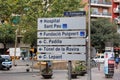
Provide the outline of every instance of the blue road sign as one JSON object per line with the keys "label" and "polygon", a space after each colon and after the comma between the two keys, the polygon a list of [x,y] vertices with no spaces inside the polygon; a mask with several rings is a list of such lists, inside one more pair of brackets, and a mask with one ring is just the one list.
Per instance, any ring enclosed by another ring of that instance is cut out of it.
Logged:
{"label": "blue road sign", "polygon": [[69,16],[69,17],[73,16],[71,17],[76,16],[85,16],[86,14],[86,12],[84,11],[72,11],[74,12],[70,11],[66,11],[65,13],[64,11],[64,16]]}

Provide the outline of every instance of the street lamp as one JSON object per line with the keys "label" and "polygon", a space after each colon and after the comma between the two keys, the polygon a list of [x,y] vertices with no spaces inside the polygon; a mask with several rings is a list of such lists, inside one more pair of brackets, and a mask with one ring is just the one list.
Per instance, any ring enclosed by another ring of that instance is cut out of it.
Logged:
{"label": "street lamp", "polygon": [[16,66],[15,61],[16,57],[16,53],[17,43],[18,32],[19,26],[17,26],[18,23],[19,25],[20,21],[20,15],[16,14],[12,14],[13,17],[12,20],[11,20],[14,25],[17,25],[16,26],[17,28],[15,32],[15,42],[14,55],[13,65]]}
{"label": "street lamp", "polygon": [[16,29],[15,34],[15,43],[14,56],[13,65],[16,66],[15,61],[16,57],[16,53],[17,43],[17,35],[18,29]]}

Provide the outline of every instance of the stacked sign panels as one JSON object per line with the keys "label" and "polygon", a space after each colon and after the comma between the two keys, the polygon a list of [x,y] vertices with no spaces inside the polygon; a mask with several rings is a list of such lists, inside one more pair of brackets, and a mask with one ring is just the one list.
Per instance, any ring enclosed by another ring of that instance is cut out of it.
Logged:
{"label": "stacked sign panels", "polygon": [[[41,53],[47,53],[45,54],[38,54],[38,60],[85,60],[85,54],[83,53],[86,53],[86,20],[85,16],[81,16],[83,17],[62,17],[58,18],[60,17],[54,18],[39,18],[38,21],[38,32],[37,34],[38,38],[37,42],[38,48],[38,52]],[[69,53],[74,53],[72,54],[67,54]],[[74,54],[76,53],[81,53],[79,54]]]}

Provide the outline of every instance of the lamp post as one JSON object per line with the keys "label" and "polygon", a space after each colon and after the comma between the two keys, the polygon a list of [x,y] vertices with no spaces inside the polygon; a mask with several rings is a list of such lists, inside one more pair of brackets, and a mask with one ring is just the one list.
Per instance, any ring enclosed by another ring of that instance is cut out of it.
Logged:
{"label": "lamp post", "polygon": [[15,62],[16,56],[16,52],[17,44],[17,40],[18,34],[19,26],[17,24],[21,23],[20,22],[20,15],[16,14],[12,14],[13,18],[12,19],[12,23],[17,27],[18,26],[18,27],[15,32],[15,42],[14,55],[13,65],[16,66]]}
{"label": "lamp post", "polygon": [[15,61],[16,57],[16,53],[17,41],[17,36],[18,28],[15,32],[15,43],[14,56],[13,65],[16,66]]}

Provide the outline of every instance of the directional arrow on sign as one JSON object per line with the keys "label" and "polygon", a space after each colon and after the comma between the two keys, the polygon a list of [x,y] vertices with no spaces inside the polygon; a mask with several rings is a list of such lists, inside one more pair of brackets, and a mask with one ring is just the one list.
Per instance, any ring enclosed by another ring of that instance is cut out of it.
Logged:
{"label": "directional arrow on sign", "polygon": [[42,33],[39,34],[42,35]]}
{"label": "directional arrow on sign", "polygon": [[39,43],[42,43],[42,41],[39,41]]}
{"label": "directional arrow on sign", "polygon": [[42,49],[43,48],[39,48],[40,52]]}
{"label": "directional arrow on sign", "polygon": [[42,58],[42,56],[39,56],[39,58]]}

